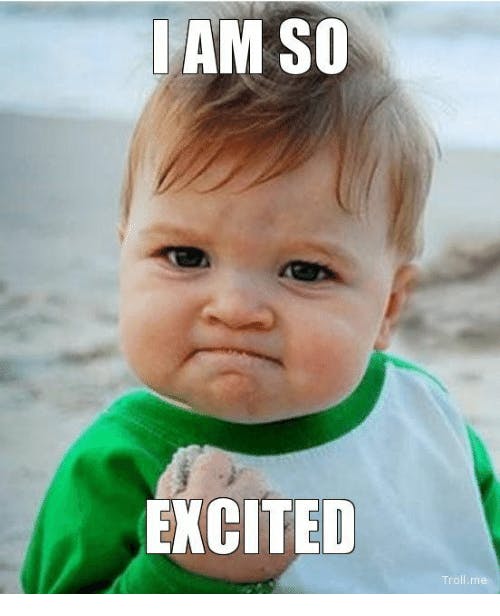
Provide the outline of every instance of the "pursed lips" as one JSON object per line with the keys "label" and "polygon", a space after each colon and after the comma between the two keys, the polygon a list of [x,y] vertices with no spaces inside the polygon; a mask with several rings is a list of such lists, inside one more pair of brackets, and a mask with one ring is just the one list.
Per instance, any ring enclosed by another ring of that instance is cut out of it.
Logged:
{"label": "pursed lips", "polygon": [[190,358],[193,357],[199,353],[205,353],[224,354],[238,356],[247,356],[269,361],[278,365],[282,365],[282,362],[276,358],[254,350],[240,348],[226,347],[202,347],[191,353]]}

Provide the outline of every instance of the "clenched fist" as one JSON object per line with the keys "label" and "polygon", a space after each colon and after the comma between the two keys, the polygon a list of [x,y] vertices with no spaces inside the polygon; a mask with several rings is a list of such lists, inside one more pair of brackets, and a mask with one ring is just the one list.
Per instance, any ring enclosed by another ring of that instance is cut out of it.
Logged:
{"label": "clenched fist", "polygon": [[[244,468],[236,469],[233,460],[230,455],[214,448],[191,446],[177,452],[172,461],[160,478],[155,495],[155,499],[203,499],[203,505],[199,521],[199,528],[205,548],[205,554],[170,554],[169,558],[185,569],[198,574],[237,583],[250,583],[261,582],[275,578],[285,571],[295,558],[293,526],[291,514],[285,514],[285,547],[284,554],[270,554],[269,549],[269,514],[259,510],[259,554],[244,554],[244,536],[243,501],[247,499],[263,499],[284,498],[270,490],[262,473],[254,469]],[[214,553],[207,549],[207,536],[206,513],[207,507],[212,500],[223,497],[230,498],[238,504],[240,512],[240,523],[227,526],[223,530],[238,530],[240,534],[239,548],[234,553],[223,555]],[[170,521],[170,530],[161,534],[164,540],[173,542],[175,531],[175,516],[173,511],[163,513],[162,519]]]}

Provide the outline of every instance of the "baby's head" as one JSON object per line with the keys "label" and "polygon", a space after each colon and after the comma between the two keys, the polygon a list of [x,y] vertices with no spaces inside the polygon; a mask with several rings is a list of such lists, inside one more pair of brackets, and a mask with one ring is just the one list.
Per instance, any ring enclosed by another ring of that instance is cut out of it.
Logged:
{"label": "baby's head", "polygon": [[[316,5],[256,3],[244,17],[263,18],[264,75],[181,75],[180,65],[158,84],[139,121],[132,142],[124,188],[121,225],[120,322],[122,345],[127,360],[140,379],[158,393],[174,399],[202,413],[237,422],[265,422],[313,413],[339,402],[352,392],[363,376],[372,350],[386,348],[414,277],[412,261],[418,251],[421,216],[429,188],[435,151],[433,136],[389,66],[384,47],[367,20],[343,15],[349,30],[349,66],[340,75],[328,76],[314,70],[297,77],[281,73],[278,60],[280,23],[291,16],[302,17],[314,26],[329,14]],[[315,56],[312,39],[306,39]]]}

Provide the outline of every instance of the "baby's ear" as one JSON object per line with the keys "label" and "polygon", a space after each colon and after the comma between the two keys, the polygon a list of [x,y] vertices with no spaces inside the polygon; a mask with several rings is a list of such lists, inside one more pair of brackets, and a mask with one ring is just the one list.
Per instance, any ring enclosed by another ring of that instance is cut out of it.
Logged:
{"label": "baby's ear", "polygon": [[419,269],[415,264],[408,263],[399,267],[394,277],[391,293],[386,308],[377,338],[374,345],[375,350],[384,350],[388,348],[391,340],[392,335],[399,320],[408,299],[418,279]]}

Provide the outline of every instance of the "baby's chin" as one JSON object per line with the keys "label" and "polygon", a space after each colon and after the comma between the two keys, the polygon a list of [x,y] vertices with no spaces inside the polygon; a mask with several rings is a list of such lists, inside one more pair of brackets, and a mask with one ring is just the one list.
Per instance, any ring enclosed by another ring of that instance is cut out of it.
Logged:
{"label": "baby's chin", "polygon": [[319,402],[308,401],[308,403],[294,404],[288,400],[278,400],[275,395],[271,398],[260,396],[255,392],[249,392],[244,396],[238,396],[235,389],[223,392],[219,390],[213,391],[209,390],[204,392],[197,392],[192,395],[178,392],[169,394],[158,392],[163,397],[180,407],[192,412],[202,415],[216,418],[228,422],[242,424],[262,424],[289,420],[317,413],[335,405],[337,401]]}
{"label": "baby's chin", "polygon": [[256,374],[236,371],[207,375],[189,374],[189,378],[176,378],[166,383],[164,379],[158,379],[156,383],[149,382],[150,387],[164,397],[168,398],[176,404],[196,413],[235,423],[246,424],[268,423],[287,420],[317,413],[334,406],[350,394],[355,386],[354,379],[337,380],[334,384],[331,379],[321,391],[317,381],[302,383],[294,389],[289,383],[284,383],[280,373],[269,373],[265,379],[256,378]]}
{"label": "baby's chin", "polygon": [[234,405],[217,404],[205,405],[201,402],[193,406],[191,410],[201,415],[213,417],[221,420],[233,423],[249,425],[264,424],[288,420],[311,413],[292,409],[278,409],[274,406],[271,408],[251,406],[244,404],[238,406]]}
{"label": "baby's chin", "polygon": [[250,390],[243,392],[237,387],[231,388],[230,383],[231,379],[227,379],[226,387],[208,387],[203,391],[198,391],[192,395],[185,395],[181,397],[183,403],[189,407],[193,412],[230,422],[245,424],[267,423],[287,418],[287,412],[282,410],[280,406],[276,404],[276,400],[270,400]]}

